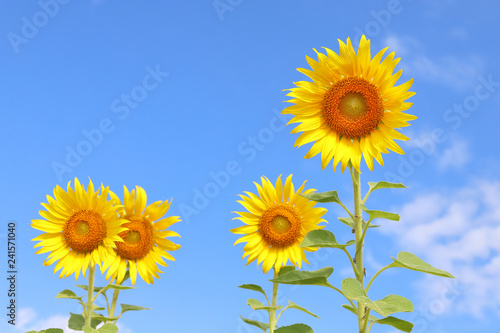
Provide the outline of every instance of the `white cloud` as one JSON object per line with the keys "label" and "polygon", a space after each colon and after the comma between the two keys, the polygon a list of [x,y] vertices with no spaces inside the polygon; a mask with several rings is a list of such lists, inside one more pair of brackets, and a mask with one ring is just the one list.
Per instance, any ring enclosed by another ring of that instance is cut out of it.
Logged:
{"label": "white cloud", "polygon": [[[17,325],[15,327],[18,331],[24,332],[32,330],[38,331],[43,330],[49,328],[59,328],[64,330],[64,333],[76,333],[79,331],[75,331],[68,328],[68,324],[69,316],[65,315],[54,315],[47,318],[38,318],[38,315],[34,309],[30,308],[21,308],[19,312]],[[120,333],[134,333],[131,329],[125,325],[121,323],[117,323],[118,328]]]}
{"label": "white cloud", "polygon": [[19,311],[19,321],[15,328],[23,332],[33,330],[38,331],[43,330],[49,328],[59,328],[63,329],[65,333],[69,333],[78,332],[68,328],[67,323],[68,325],[69,316],[58,315],[54,315],[47,318],[37,318],[38,316],[34,309],[30,308],[21,308]]}
{"label": "white cloud", "polygon": [[[405,56],[405,60],[401,67],[410,74],[424,80],[445,85],[453,89],[460,91],[475,88],[477,78],[482,72],[485,66],[485,60],[478,56],[473,54],[466,56],[458,56],[454,54],[431,57],[427,55],[425,45],[416,38],[405,36],[398,36],[393,34],[386,38],[385,43],[390,46],[390,50],[396,51],[396,56]],[[459,34],[458,29],[454,34]]]}
{"label": "white cloud", "polygon": [[455,136],[450,137],[445,143],[437,143],[433,141],[434,136],[433,131],[424,131],[417,133],[411,131],[406,135],[413,139],[403,143],[404,146],[410,149],[420,149],[430,156],[434,156],[432,158],[435,162],[437,167],[442,171],[447,171],[451,169],[457,170],[463,168],[471,159],[468,142]]}
{"label": "white cloud", "polygon": [[465,165],[470,159],[467,142],[463,141],[455,140],[451,142],[451,146],[439,154],[438,166],[443,170],[452,169],[459,169]]}
{"label": "white cloud", "polygon": [[[450,311],[467,313],[482,317],[488,310],[500,313],[500,291],[497,287],[500,274],[500,181],[476,180],[474,184],[448,193],[430,193],[416,197],[414,201],[403,206],[400,210],[401,224],[387,224],[380,231],[396,236],[401,247],[413,252],[437,267],[449,271],[458,278],[459,286],[450,287],[444,278],[426,277],[417,284],[424,304],[438,304],[442,309],[437,308],[432,311]],[[446,293],[455,295],[455,301],[442,301],[447,299]]]}

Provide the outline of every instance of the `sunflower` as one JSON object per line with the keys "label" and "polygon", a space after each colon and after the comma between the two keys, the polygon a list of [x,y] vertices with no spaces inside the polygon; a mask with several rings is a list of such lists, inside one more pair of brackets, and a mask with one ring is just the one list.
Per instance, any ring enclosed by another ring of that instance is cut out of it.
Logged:
{"label": "sunflower", "polygon": [[403,72],[392,73],[401,58],[394,59],[394,52],[390,53],[382,62],[382,57],[388,48],[383,49],[372,58],[370,54],[370,41],[363,35],[356,55],[349,37],[346,44],[339,39],[340,55],[325,47],[326,55],[314,49],[318,56],[318,61],[305,57],[313,70],[299,68],[298,71],[308,76],[314,82],[306,81],[295,82],[296,87],[289,90],[288,96],[292,97],[288,102],[296,104],[285,108],[281,113],[294,115],[289,123],[300,123],[291,133],[304,132],[296,139],[295,146],[300,146],[315,141],[304,158],[310,158],[321,152],[323,170],[333,158],[333,170],[341,161],[341,170],[344,171],[349,162],[359,171],[362,154],[369,169],[373,170],[373,158],[383,166],[382,153],[388,153],[388,150],[401,154],[405,153],[394,140],[409,140],[395,128],[408,126],[408,121],[418,118],[402,112],[410,108],[413,103],[403,102],[416,93],[408,91],[412,84],[413,79],[395,87],[396,82]]}
{"label": "sunflower", "polygon": [[[166,229],[173,224],[181,220],[177,215],[161,219],[168,211],[171,201],[157,201],[146,207],[147,196],[143,188],[138,186],[130,192],[124,185],[124,204],[118,212],[126,221],[124,225],[128,230],[122,232],[118,235],[123,238],[123,242],[116,244],[116,255],[114,260],[108,262],[106,279],[116,280],[118,283],[122,283],[128,267],[132,284],[136,285],[137,271],[145,282],[153,284],[153,276],[159,278],[158,273],[164,273],[159,270],[157,265],[168,266],[163,259],[175,260],[173,256],[167,252],[176,250],[182,247],[165,238],[175,236],[180,237],[177,233]],[[117,196],[113,194],[113,199],[120,208],[121,203]]]}
{"label": "sunflower", "polygon": [[315,252],[316,248],[304,248],[298,247],[309,231],[324,228],[324,225],[317,225],[325,220],[321,218],[327,211],[323,208],[314,207],[315,203],[299,195],[301,193],[306,194],[314,192],[314,189],[304,190],[305,181],[296,192],[292,180],[292,174],[287,178],[283,187],[280,174],[275,186],[265,177],[261,178],[262,186],[255,182],[259,196],[249,192],[244,193],[248,196],[240,195],[243,201],[239,201],[249,212],[234,212],[241,216],[233,218],[243,221],[246,225],[230,230],[236,234],[245,234],[234,243],[234,245],[245,242],[243,258],[247,257],[247,265],[257,259],[257,265],[262,264],[263,270],[266,274],[273,266],[277,272],[289,261],[300,268],[303,261],[308,263],[304,251]]}
{"label": "sunflower", "polygon": [[32,240],[39,241],[33,248],[42,247],[35,254],[51,252],[44,262],[47,267],[57,261],[54,269],[54,273],[62,268],[59,278],[65,278],[74,273],[77,280],[81,270],[86,278],[87,267],[98,265],[102,268],[101,264],[112,259],[113,249],[122,239],[118,234],[126,230],[122,225],[125,221],[118,218],[113,203],[107,200],[109,189],[102,186],[100,190],[95,191],[92,181],[90,179],[87,189],[75,178],[73,191],[70,181],[67,186],[67,192],[58,186],[53,190],[54,198],[47,195],[48,203],[40,203],[46,210],[39,211],[40,215],[47,220],[39,219],[32,220],[31,227],[45,232]]}

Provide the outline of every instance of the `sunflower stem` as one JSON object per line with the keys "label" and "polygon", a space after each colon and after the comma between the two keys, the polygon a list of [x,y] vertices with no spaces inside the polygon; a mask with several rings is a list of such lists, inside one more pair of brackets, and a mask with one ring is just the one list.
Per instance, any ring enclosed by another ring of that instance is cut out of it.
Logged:
{"label": "sunflower stem", "polygon": [[[354,214],[355,230],[356,246],[355,263],[357,272],[355,271],[357,279],[364,288],[364,278],[363,255],[363,246],[364,240],[362,223],[361,196],[360,173],[350,165],[350,169],[353,183],[354,201]],[[365,306],[358,302],[358,319],[359,333],[366,333],[366,327],[365,322],[367,319]]]}
{"label": "sunflower stem", "polygon": [[[276,323],[277,323],[276,312],[275,308],[277,305],[278,284],[277,282],[273,282],[272,302],[271,307],[272,305],[272,309],[269,311],[270,323],[270,333],[272,333],[275,331]],[[279,276],[275,268],[274,271],[274,279],[275,279]]]}
{"label": "sunflower stem", "polygon": [[[109,318],[113,318],[114,316],[116,306],[120,290],[114,289],[113,294],[111,306],[109,313],[108,312]],[[113,322],[116,324],[117,319]]]}
{"label": "sunflower stem", "polygon": [[95,270],[95,266],[89,265],[88,291],[87,300],[85,315],[85,325],[90,326],[91,326],[91,320],[93,312],[93,294],[94,288]]}

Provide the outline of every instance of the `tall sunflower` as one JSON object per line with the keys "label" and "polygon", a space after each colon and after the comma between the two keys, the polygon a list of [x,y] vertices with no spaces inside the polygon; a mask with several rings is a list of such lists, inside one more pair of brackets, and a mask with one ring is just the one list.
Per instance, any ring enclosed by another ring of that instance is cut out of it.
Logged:
{"label": "tall sunflower", "polygon": [[383,55],[388,48],[383,49],[372,58],[370,52],[370,42],[363,34],[356,54],[348,37],[347,45],[339,39],[340,55],[325,47],[326,55],[314,49],[318,56],[318,61],[305,57],[312,70],[298,68],[300,72],[311,78],[313,82],[307,81],[295,82],[296,88],[289,89],[287,96],[293,97],[288,102],[296,104],[285,108],[282,113],[295,115],[289,123],[300,123],[291,133],[303,132],[294,143],[296,147],[315,141],[305,158],[310,158],[321,152],[323,170],[333,158],[334,171],[340,161],[342,173],[350,161],[359,172],[362,154],[369,169],[373,170],[373,158],[383,166],[382,153],[388,153],[388,149],[400,154],[405,153],[393,140],[409,140],[395,128],[408,126],[408,121],[418,118],[402,112],[410,108],[413,104],[404,101],[416,93],[408,91],[412,84],[413,79],[395,87],[396,81],[401,77],[402,70],[392,74],[400,58],[394,59],[394,52],[390,53],[382,62]]}
{"label": "tall sunflower", "polygon": [[324,228],[324,225],[317,225],[325,220],[321,217],[326,213],[326,209],[315,207],[316,202],[311,201],[299,195],[300,193],[307,194],[316,191],[312,189],[304,190],[305,181],[296,192],[292,180],[292,175],[288,176],[283,186],[280,175],[277,180],[275,186],[265,177],[261,178],[262,185],[255,183],[259,195],[249,192],[244,193],[248,196],[240,195],[243,201],[239,201],[249,212],[234,212],[241,216],[233,218],[241,220],[245,225],[231,230],[232,233],[245,235],[236,241],[234,245],[245,242],[243,259],[247,256],[247,265],[257,259],[257,265],[262,264],[263,270],[266,274],[274,266],[276,272],[289,261],[300,268],[303,261],[308,263],[304,251],[315,252],[316,248],[303,248],[299,247],[304,238],[309,231]]}
{"label": "tall sunflower", "polygon": [[[162,218],[168,210],[172,201],[157,201],[146,207],[147,195],[143,188],[138,186],[130,192],[124,185],[124,204],[117,213],[127,221],[123,226],[129,229],[118,234],[125,240],[116,246],[116,256],[114,260],[108,262],[106,279],[116,280],[119,284],[123,281],[128,265],[132,284],[136,285],[137,271],[144,281],[150,284],[154,283],[153,276],[159,278],[158,273],[164,273],[159,270],[157,265],[168,266],[163,259],[176,260],[168,251],[178,250],[181,246],[165,238],[180,235],[173,231],[164,230],[181,219],[177,216]],[[117,196],[113,194],[113,200],[120,205],[121,203]]]}
{"label": "tall sunflower", "polygon": [[44,265],[48,266],[58,261],[54,269],[54,273],[61,269],[60,278],[65,278],[74,273],[77,280],[81,270],[85,278],[88,267],[102,264],[112,259],[114,254],[112,249],[123,239],[117,235],[125,230],[122,225],[125,221],[117,217],[116,210],[112,202],[107,200],[109,189],[101,186],[100,190],[95,191],[92,181],[90,179],[87,189],[75,177],[74,184],[74,191],[71,187],[71,182],[68,183],[66,191],[58,186],[53,190],[54,198],[47,195],[48,203],[40,203],[45,209],[38,212],[44,219],[38,219],[32,220],[31,227],[45,232],[32,240],[39,241],[34,247],[42,247],[35,253],[38,254],[50,252],[48,258],[44,261]]}

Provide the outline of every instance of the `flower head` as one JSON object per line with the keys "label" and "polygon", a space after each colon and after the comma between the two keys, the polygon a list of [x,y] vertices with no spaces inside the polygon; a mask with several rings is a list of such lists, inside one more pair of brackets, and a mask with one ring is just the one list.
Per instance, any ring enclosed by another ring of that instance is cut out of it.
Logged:
{"label": "flower head", "polygon": [[39,212],[44,219],[38,219],[32,220],[31,227],[45,232],[32,240],[39,241],[34,247],[42,247],[36,252],[37,254],[50,252],[48,258],[44,261],[44,265],[50,265],[57,261],[54,272],[62,269],[59,277],[64,278],[74,273],[77,280],[81,270],[86,277],[86,267],[104,264],[113,258],[113,248],[122,240],[119,234],[125,230],[122,225],[125,221],[118,218],[113,202],[107,200],[109,189],[102,186],[100,190],[95,191],[91,179],[86,190],[75,177],[73,190],[69,181],[66,191],[58,186],[53,190],[54,198],[47,195],[48,203],[41,203],[45,210]]}
{"label": "flower head", "polygon": [[[162,273],[156,265],[168,266],[163,259],[175,260],[169,251],[178,250],[181,246],[165,238],[179,236],[175,231],[164,230],[181,220],[178,216],[164,217],[170,207],[171,201],[158,201],[146,206],[147,198],[146,193],[143,188],[138,186],[130,192],[124,185],[124,204],[118,212],[127,222],[123,225],[128,229],[118,234],[123,238],[123,242],[117,243],[115,260],[108,262],[106,279],[116,280],[119,284],[123,281],[128,266],[132,285],[136,284],[137,272],[146,283],[154,283],[153,277],[159,278],[158,273]],[[115,202],[121,204],[120,200],[115,194],[113,198]]]}
{"label": "flower head", "polygon": [[382,60],[386,48],[380,51],[372,58],[370,52],[370,42],[363,34],[356,54],[348,37],[347,44],[339,40],[340,48],[340,55],[325,47],[326,54],[314,50],[318,56],[318,61],[305,57],[313,70],[298,68],[300,72],[310,77],[312,81],[304,81],[294,82],[297,87],[289,89],[287,96],[293,97],[288,102],[296,104],[285,109],[282,113],[295,115],[288,123],[300,123],[291,133],[303,132],[296,141],[295,146],[301,146],[308,143],[315,142],[304,158],[310,158],[321,152],[323,170],[332,159],[334,171],[340,161],[343,172],[350,161],[359,172],[362,155],[369,169],[373,171],[373,158],[383,166],[382,153],[388,153],[388,149],[400,154],[405,153],[393,140],[409,140],[397,128],[408,126],[408,121],[416,119],[415,116],[404,113],[413,104],[404,101],[415,94],[407,90],[412,86],[413,79],[395,87],[396,82],[400,77],[403,71],[393,72],[400,59],[394,59],[394,51]]}
{"label": "flower head", "polygon": [[300,268],[303,261],[308,263],[304,251],[316,251],[316,248],[303,248],[299,246],[308,232],[317,229],[322,229],[325,225],[317,225],[325,220],[321,217],[326,213],[326,209],[314,207],[316,203],[298,195],[311,193],[316,191],[312,189],[304,190],[305,181],[296,192],[290,175],[283,186],[280,175],[275,186],[265,177],[261,177],[262,185],[255,183],[259,195],[249,192],[244,193],[248,196],[240,195],[243,200],[239,201],[248,212],[235,212],[240,216],[235,218],[246,224],[230,231],[236,234],[244,234],[234,244],[245,242],[243,258],[247,256],[247,264],[257,260],[257,265],[262,264],[263,270],[266,274],[273,266],[277,272],[289,261]]}

